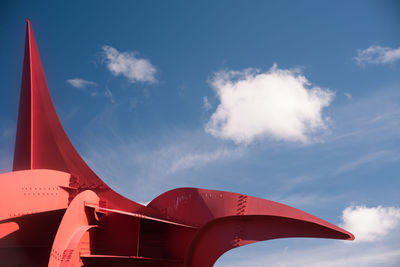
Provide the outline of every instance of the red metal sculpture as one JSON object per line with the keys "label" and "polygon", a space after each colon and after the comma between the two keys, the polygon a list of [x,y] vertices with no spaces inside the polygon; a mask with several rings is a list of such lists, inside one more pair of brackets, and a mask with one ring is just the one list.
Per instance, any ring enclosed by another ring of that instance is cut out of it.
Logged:
{"label": "red metal sculpture", "polygon": [[14,160],[12,172],[0,175],[0,262],[7,266],[168,266],[211,267],[219,257],[228,250],[258,241],[288,237],[309,237],[353,240],[352,234],[332,224],[297,209],[275,202],[235,193],[194,188],[182,188],[169,191],[157,197],[146,206],[127,199],[112,190],[88,167],[70,142],[58,118],[49,93],[29,19],[27,24],[25,49]]}

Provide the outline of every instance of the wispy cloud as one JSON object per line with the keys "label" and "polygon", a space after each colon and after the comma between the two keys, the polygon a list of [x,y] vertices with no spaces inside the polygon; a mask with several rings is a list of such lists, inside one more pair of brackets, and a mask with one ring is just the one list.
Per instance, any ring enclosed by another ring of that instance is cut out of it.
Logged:
{"label": "wispy cloud", "polygon": [[1,129],[1,130],[0,138],[9,138],[15,134],[15,129],[13,127],[6,125],[4,125]]}
{"label": "wispy cloud", "polygon": [[223,71],[216,73],[211,80],[211,84],[221,102],[205,127],[205,131],[216,137],[233,140],[237,144],[241,143],[248,144],[256,139],[269,138],[274,140],[307,143],[311,141],[311,134],[326,128],[327,119],[322,116],[323,108],[329,106],[335,94],[331,91],[313,85],[299,71],[279,69],[275,64],[267,73],[252,69],[240,71]]}
{"label": "wispy cloud", "polygon": [[112,93],[108,86],[106,86],[105,89],[104,96],[109,99],[111,103],[115,103],[115,101]]}
{"label": "wispy cloud", "polygon": [[[241,157],[244,153],[238,147],[218,144],[215,139],[205,134],[202,128],[194,130],[180,129],[164,129],[159,131],[156,137],[148,138],[144,137],[139,140],[129,133],[125,133],[115,125],[114,117],[118,111],[118,104],[109,106],[109,107],[97,115],[87,127],[86,135],[84,139],[88,141],[83,144],[86,157],[85,158],[92,168],[112,187],[122,194],[133,199],[145,202],[168,190],[178,187],[190,186],[195,187],[205,187],[211,178],[198,179],[198,173],[207,171],[206,167],[215,167],[232,162]],[[98,134],[96,129],[101,129],[102,134]]]}
{"label": "wispy cloud", "polygon": [[16,123],[14,122],[10,123],[5,120],[4,120],[0,126],[0,173],[3,173],[11,171],[12,163],[12,157],[14,149],[14,139],[16,128]]}
{"label": "wispy cloud", "polygon": [[[262,267],[266,266],[277,267],[345,267],[359,266],[360,267],[373,267],[377,266],[394,267],[399,266],[400,260],[400,231],[394,231],[383,240],[374,242],[334,241],[336,240],[298,239],[292,239],[272,240],[262,244],[254,246],[252,250],[245,247],[243,247],[230,251],[217,261],[215,266],[222,267],[226,266],[233,267],[245,266]],[[369,224],[365,220],[363,224]]]}
{"label": "wispy cloud", "polygon": [[363,155],[356,159],[343,164],[339,167],[335,173],[336,174],[338,174],[346,172],[351,171],[365,165],[366,164],[370,164],[379,161],[379,162],[383,160],[398,160],[399,156],[394,154],[394,152],[386,150],[381,151],[373,152]]}
{"label": "wispy cloud", "polygon": [[259,267],[269,266],[274,267],[350,267],[356,266],[361,267],[374,267],[378,266],[393,267],[399,266],[400,258],[400,250],[398,245],[393,243],[386,245],[375,244],[375,245],[362,246],[350,243],[344,244],[341,242],[329,240],[330,244],[309,247],[305,247],[305,243],[307,244],[310,240],[303,239],[299,249],[288,247],[283,248],[279,250],[275,249],[272,251],[267,247],[271,251],[254,255],[246,252],[246,250],[236,249],[236,254],[230,252],[230,257],[222,257],[214,266],[221,267],[227,266],[232,267],[246,266]]}
{"label": "wispy cloud", "polygon": [[168,171],[171,173],[174,173],[181,170],[189,169],[203,166],[211,162],[215,162],[235,157],[239,157],[244,152],[240,148],[232,149],[228,149],[220,148],[214,151],[198,153],[191,153],[185,154],[175,160],[172,164]]}
{"label": "wispy cloud", "polygon": [[206,111],[210,110],[212,107],[212,106],[209,101],[206,95],[205,97],[204,95],[203,100],[203,109]]}
{"label": "wispy cloud", "polygon": [[351,100],[352,99],[352,95],[349,93],[344,93],[344,96],[348,99],[346,100]]}
{"label": "wispy cloud", "polygon": [[389,234],[390,231],[397,227],[400,223],[400,208],[392,207],[384,207],[380,206],[376,207],[356,206],[351,206],[346,208],[343,212],[342,217],[343,220],[342,227],[354,234],[356,238],[355,241],[360,242],[368,242],[375,241],[384,237]]}
{"label": "wispy cloud", "polygon": [[352,99],[355,101],[349,101],[344,105],[334,110],[334,114],[332,114],[332,119],[334,123],[334,129],[332,134],[327,141],[339,143],[345,142],[355,144],[370,142],[376,143],[380,140],[388,140],[400,134],[400,126],[398,122],[400,118],[400,108],[399,103],[396,99],[400,96],[400,85],[396,85],[390,88],[379,88],[373,93],[362,98]]}
{"label": "wispy cloud", "polygon": [[75,78],[65,81],[68,83],[72,86],[76,88],[86,88],[88,86],[97,86],[97,83],[93,82],[94,81],[89,81],[79,78]]}
{"label": "wispy cloud", "polygon": [[96,151],[89,151],[89,155],[88,159],[92,166],[102,177],[115,180],[105,180],[111,187],[116,187],[117,191],[135,200],[139,200],[145,202],[168,190],[178,187],[183,187],[187,186],[196,187],[203,187],[207,183],[207,179],[201,180],[193,179],[188,173],[200,171],[206,167],[233,161],[241,156],[241,151],[221,148],[212,148],[205,145],[200,148],[196,146],[164,139],[163,140],[168,143],[157,149],[144,146],[139,142],[132,140],[124,140],[123,144],[116,142],[112,146],[102,141],[103,145],[96,147]]}
{"label": "wispy cloud", "polygon": [[102,47],[103,53],[103,59],[106,64],[109,71],[115,76],[121,75],[127,78],[131,83],[140,82],[146,82],[153,83],[157,81],[155,77],[156,69],[151,63],[148,59],[140,58],[136,56],[136,53],[132,52],[121,52],[114,48],[110,46],[105,45]]}
{"label": "wispy cloud", "polygon": [[396,48],[377,46],[378,45],[373,45],[365,49],[361,49],[357,50],[357,55],[354,59],[358,65],[375,64],[387,64],[392,63],[398,60],[400,60],[400,47]]}
{"label": "wispy cloud", "polygon": [[321,195],[313,193],[297,193],[285,194],[281,193],[280,195],[270,196],[265,198],[292,206],[298,208],[304,209],[308,209],[318,207],[326,206],[329,204],[336,203],[344,199],[344,195],[337,194],[333,195]]}

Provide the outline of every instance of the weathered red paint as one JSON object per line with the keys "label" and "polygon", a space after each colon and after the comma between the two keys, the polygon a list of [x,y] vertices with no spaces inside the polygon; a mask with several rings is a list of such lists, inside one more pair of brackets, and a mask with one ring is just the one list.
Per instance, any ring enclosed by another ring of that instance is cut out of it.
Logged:
{"label": "weathered red paint", "polygon": [[145,206],[125,198],[112,190],[86,164],[70,142],[58,118],[49,93],[31,25],[28,19],[27,27],[16,141],[14,157],[13,172],[0,174],[0,262],[9,266],[118,266],[150,266],[203,267],[212,266],[219,257],[228,250],[259,241],[287,237],[310,237],[352,240],[354,235],[321,219],[294,208],[276,202],[234,193],[194,188],[180,188],[164,193]]}

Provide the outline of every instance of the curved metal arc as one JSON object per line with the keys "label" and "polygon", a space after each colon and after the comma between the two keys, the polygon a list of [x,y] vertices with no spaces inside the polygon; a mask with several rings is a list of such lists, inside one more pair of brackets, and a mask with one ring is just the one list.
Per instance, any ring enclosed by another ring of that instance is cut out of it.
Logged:
{"label": "curved metal arc", "polygon": [[228,216],[245,215],[264,215],[284,217],[321,224],[321,225],[346,234],[350,237],[354,238],[352,234],[326,221],[300,210],[277,202],[236,193],[221,191],[196,188],[179,188],[164,193],[159,196],[149,203],[148,206],[158,210],[166,219],[173,220],[191,225],[201,226],[214,219]]}
{"label": "curved metal arc", "polygon": [[279,216],[259,215],[239,215],[237,216],[229,216],[216,219],[211,221],[202,227],[192,242],[185,258],[185,267],[211,267],[217,260],[221,256],[226,252],[232,249],[242,246],[257,242],[280,238],[300,237],[317,238],[348,239],[353,238],[348,235],[317,223],[284,217]]}
{"label": "curved metal arc", "polygon": [[161,195],[147,205],[158,210],[166,219],[201,227],[192,242],[185,258],[185,267],[209,267],[224,253],[232,248],[264,240],[288,237],[302,237],[331,238],[351,240],[355,237],[350,233],[328,222],[300,210],[272,201],[235,193],[195,188],[181,188],[172,190]]}
{"label": "curved metal arc", "polygon": [[76,253],[76,249],[78,246],[83,236],[86,232],[92,228],[94,228],[99,227],[96,225],[91,225],[87,226],[83,226],[78,228],[72,236],[72,237],[69,243],[66,247],[64,251],[63,256],[65,256],[61,262],[60,267],[67,267],[71,266],[71,260],[73,256],[74,253]]}
{"label": "curved metal arc", "polygon": [[56,234],[51,251],[48,267],[62,266],[66,263],[71,264],[79,264],[79,258],[76,254],[76,249],[82,237],[86,231],[95,226],[90,224],[89,219],[85,211],[85,202],[96,203],[98,204],[100,199],[93,191],[87,190],[77,195],[72,201],[68,207],[63,217]]}

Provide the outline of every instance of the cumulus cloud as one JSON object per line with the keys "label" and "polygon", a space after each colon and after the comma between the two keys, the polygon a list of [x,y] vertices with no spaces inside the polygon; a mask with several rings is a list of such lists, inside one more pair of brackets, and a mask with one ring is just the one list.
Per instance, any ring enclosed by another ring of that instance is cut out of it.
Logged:
{"label": "cumulus cloud", "polygon": [[368,242],[375,241],[382,238],[388,234],[391,230],[397,227],[400,223],[400,208],[392,207],[384,207],[380,206],[376,207],[356,206],[351,206],[343,210],[342,216],[343,222],[342,227],[347,230],[351,232],[355,235],[355,241],[362,242]]}
{"label": "cumulus cloud", "polygon": [[135,53],[131,52],[120,52],[116,49],[110,46],[105,46],[102,47],[104,59],[108,69],[112,74],[116,76],[121,75],[127,78],[131,83],[140,82],[147,82],[152,83],[156,82],[155,73],[156,73],[156,69],[149,60],[142,58],[138,58]]}
{"label": "cumulus cloud", "polygon": [[73,78],[75,79],[70,79],[65,82],[69,83],[72,86],[76,88],[86,88],[88,86],[97,86],[97,84],[96,83],[92,81],[88,81],[83,79],[77,78]]}
{"label": "cumulus cloud", "polygon": [[373,45],[366,49],[361,49],[357,50],[357,55],[354,59],[359,65],[372,64],[385,64],[392,63],[398,60],[400,60],[400,47],[398,48],[385,47]]}
{"label": "cumulus cloud", "polygon": [[275,65],[268,72],[262,72],[252,69],[241,71],[223,71],[216,73],[210,82],[219,99],[220,103],[205,127],[206,132],[216,137],[232,140],[236,143],[248,144],[256,139],[268,138],[276,140],[307,143],[311,141],[311,134],[327,128],[327,118],[323,117],[322,112],[331,102],[334,96],[332,91],[312,85],[299,71],[280,69]]}

